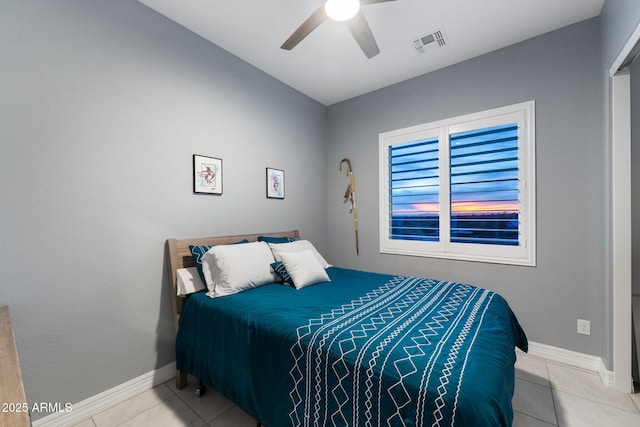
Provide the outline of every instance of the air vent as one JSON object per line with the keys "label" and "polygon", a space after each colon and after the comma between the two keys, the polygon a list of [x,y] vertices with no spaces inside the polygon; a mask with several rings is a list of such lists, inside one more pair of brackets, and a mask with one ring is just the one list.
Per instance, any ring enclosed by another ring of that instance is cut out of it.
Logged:
{"label": "air vent", "polygon": [[419,54],[423,54],[430,50],[435,48],[439,48],[443,47],[448,44],[445,35],[444,30],[441,29],[421,36],[413,40],[413,44],[415,51]]}

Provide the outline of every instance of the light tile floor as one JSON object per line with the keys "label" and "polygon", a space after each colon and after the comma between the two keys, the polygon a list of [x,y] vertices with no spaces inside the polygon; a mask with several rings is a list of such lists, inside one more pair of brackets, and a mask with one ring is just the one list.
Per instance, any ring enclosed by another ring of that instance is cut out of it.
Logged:
{"label": "light tile floor", "polygon": [[[604,387],[596,373],[566,366],[528,355],[518,351],[518,360],[516,366],[516,385],[513,403],[515,414],[513,426],[518,427],[547,427],[551,426],[568,427],[640,427],[640,395],[630,395]],[[79,423],[75,427],[146,426],[163,426],[256,427],[256,421],[210,387],[202,398],[195,397],[196,382],[190,377],[189,386],[182,390],[177,390],[173,379]]]}

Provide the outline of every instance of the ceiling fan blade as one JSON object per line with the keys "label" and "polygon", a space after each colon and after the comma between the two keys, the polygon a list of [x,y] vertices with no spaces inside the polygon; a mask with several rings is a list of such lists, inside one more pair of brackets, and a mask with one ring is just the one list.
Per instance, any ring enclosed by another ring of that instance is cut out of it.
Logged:
{"label": "ceiling fan blade", "polygon": [[379,3],[394,1],[397,1],[395,0],[360,0],[360,2],[361,6]]}
{"label": "ceiling fan blade", "polygon": [[323,22],[328,19],[323,4],[304,21],[283,44],[280,48],[287,50],[291,50]]}
{"label": "ceiling fan blade", "polygon": [[346,22],[351,33],[359,45],[366,56],[370,59],[380,53],[380,51],[372,32],[364,15],[361,9],[353,18]]}

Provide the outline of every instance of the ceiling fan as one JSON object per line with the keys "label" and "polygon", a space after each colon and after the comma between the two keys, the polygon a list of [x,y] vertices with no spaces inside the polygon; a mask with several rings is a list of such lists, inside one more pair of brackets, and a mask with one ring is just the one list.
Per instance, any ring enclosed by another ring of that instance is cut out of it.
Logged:
{"label": "ceiling fan", "polygon": [[284,43],[281,48],[290,51],[322,23],[328,19],[332,19],[338,21],[345,21],[351,33],[367,58],[371,58],[381,53],[366,19],[360,7],[372,4],[392,1],[396,0],[326,0],[324,4],[317,9],[300,25]]}

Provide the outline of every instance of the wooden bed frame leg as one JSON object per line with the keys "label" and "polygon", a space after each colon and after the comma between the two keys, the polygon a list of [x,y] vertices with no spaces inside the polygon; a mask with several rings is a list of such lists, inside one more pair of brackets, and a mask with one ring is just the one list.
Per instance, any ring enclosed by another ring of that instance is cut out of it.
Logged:
{"label": "wooden bed frame leg", "polygon": [[188,375],[186,372],[178,371],[176,373],[176,388],[179,390],[184,389],[188,384]]}

